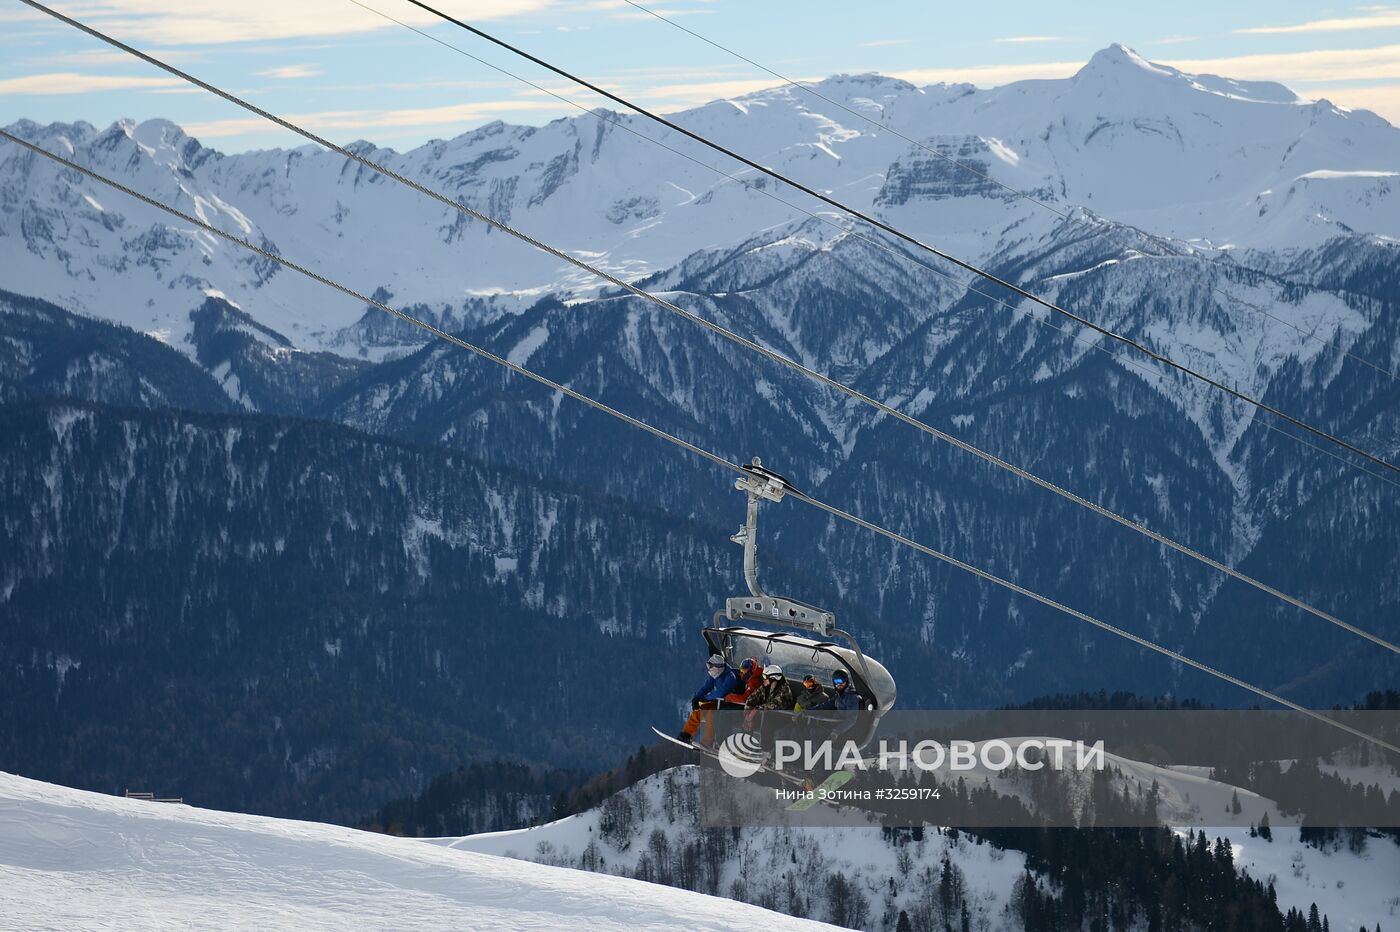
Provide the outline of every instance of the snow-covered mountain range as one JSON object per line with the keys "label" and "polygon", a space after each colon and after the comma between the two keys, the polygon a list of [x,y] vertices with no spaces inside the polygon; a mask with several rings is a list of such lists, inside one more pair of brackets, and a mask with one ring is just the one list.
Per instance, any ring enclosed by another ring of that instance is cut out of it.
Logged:
{"label": "snow-covered mountain range", "polygon": [[[1348,233],[1400,237],[1396,166],[1400,166],[1400,132],[1371,113],[1304,101],[1280,85],[1182,74],[1116,45],[1101,51],[1074,77],[980,90],[967,85],[916,86],[876,75],[838,76],[812,89],[968,166],[963,169],[798,89],[783,87],[674,114],[675,121],[976,262],[989,262],[1043,243],[1062,218],[1008,192],[1022,189],[1064,213],[1080,206],[1094,216],[1169,238],[1173,250],[1295,253]],[[13,131],[161,199],[403,305],[422,306],[440,320],[459,322],[519,307],[547,293],[583,294],[598,288],[589,276],[316,146],[225,155],[204,146],[167,121],[109,126],[16,124]],[[794,233],[781,249],[791,260],[837,236],[847,221],[828,209],[636,116],[600,112],[531,127],[495,123],[403,153],[356,142],[356,151],[626,278],[664,270],[700,250],[728,250],[769,229]],[[383,341],[352,329],[364,310],[119,195],[8,146],[0,154],[0,257],[9,289],[126,323],[182,346],[190,332],[189,313],[211,289],[222,292],[301,349],[369,350]],[[799,233],[811,210],[830,222]],[[1324,338],[1340,323],[1320,321]]]}
{"label": "snow-covered mountain range", "polygon": [[[0,447],[0,703],[27,731],[6,736],[26,772],[106,788],[132,769],[178,759],[181,778],[226,805],[336,815],[412,786],[467,745],[546,740],[561,765],[602,766],[675,711],[703,646],[694,632],[743,582],[727,536],[739,514],[727,477],[395,322],[12,146],[0,146],[0,394],[9,443]],[[790,87],[711,104],[675,119],[1386,457],[1400,448],[1400,349],[1400,220],[1395,191],[1400,132],[1373,115],[1300,100],[1279,86],[1180,74],[1112,46],[1067,80],[920,89],[879,76],[829,78],[817,90],[975,168],[961,168]],[[1120,355],[1028,307],[1005,308],[911,254],[808,204],[751,174],[742,186],[591,115],[533,128],[494,124],[402,154],[357,145],[402,172],[648,287],[986,449],[1383,636],[1400,639],[1400,500],[1392,483],[1355,471],[1215,392]],[[987,569],[1300,701],[1348,703],[1400,675],[1392,656],[763,362],[635,298],[624,298],[398,185],[312,148],[221,156],[162,121],[110,126],[17,124],[12,131],[413,312],[737,461],[757,454],[811,492]],[[765,572],[772,587],[830,606],[899,679],[901,704],[943,706],[1011,702],[1060,690],[1123,688],[1239,703],[1246,695],[790,503],[765,520]],[[606,719],[560,690],[491,699],[494,717],[466,705],[473,663],[514,664],[523,645],[559,658],[548,676],[569,683],[593,669],[626,667]],[[211,751],[187,740],[231,702],[258,707]],[[151,737],[125,710],[169,702],[168,683],[199,684]],[[45,737],[75,718],[114,756],[80,754]],[[207,768],[209,754],[255,759],[255,768]],[[1016,196],[983,176],[1032,193],[1053,211]],[[667,137],[704,164],[718,157]]]}

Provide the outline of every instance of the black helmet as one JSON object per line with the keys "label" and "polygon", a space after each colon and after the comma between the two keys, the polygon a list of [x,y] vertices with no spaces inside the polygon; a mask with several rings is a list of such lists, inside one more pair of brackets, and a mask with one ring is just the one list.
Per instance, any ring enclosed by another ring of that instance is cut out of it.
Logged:
{"label": "black helmet", "polygon": [[834,686],[845,684],[849,684],[848,673],[843,669],[839,668],[832,671],[832,682]]}

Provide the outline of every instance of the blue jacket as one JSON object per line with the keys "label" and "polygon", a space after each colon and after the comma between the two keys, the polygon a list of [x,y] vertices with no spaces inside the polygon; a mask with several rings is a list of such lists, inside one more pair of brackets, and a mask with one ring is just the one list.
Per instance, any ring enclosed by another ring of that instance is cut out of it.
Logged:
{"label": "blue jacket", "polygon": [[719,677],[708,676],[702,685],[693,695],[693,699],[704,701],[721,701],[726,696],[740,690],[738,676],[732,668],[726,665]]}
{"label": "blue jacket", "polygon": [[854,687],[848,684],[845,690],[832,689],[826,701],[813,707],[816,710],[859,711],[863,709],[865,704],[862,696],[856,691]]}

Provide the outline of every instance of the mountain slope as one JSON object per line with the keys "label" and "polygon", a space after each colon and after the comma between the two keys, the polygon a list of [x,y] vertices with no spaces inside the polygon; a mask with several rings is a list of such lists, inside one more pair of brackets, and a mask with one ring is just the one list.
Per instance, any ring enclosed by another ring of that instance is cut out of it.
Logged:
{"label": "mountain slope", "polygon": [[478,928],[556,930],[582,923],[596,930],[676,929],[725,930],[736,928],[811,929],[815,924],[742,904],[632,880],[598,876],[315,823],[287,821],[103,796],[0,774],[0,915],[26,928],[100,928],[338,929],[367,925],[409,929]]}
{"label": "mountain slope", "polygon": [[[1036,928],[1031,892],[1045,891],[1047,915],[1061,921],[1111,914],[1125,927],[1163,922],[1211,927],[1212,920],[1269,926],[1292,908],[1306,915],[1314,903],[1336,928],[1373,927],[1394,915],[1394,872],[1400,868],[1400,845],[1378,836],[1356,849],[1305,844],[1297,828],[1273,828],[1271,840],[1256,836],[1248,828],[1205,828],[1207,847],[1195,850],[1198,829],[1140,830],[962,830],[934,827],[756,825],[737,833],[703,827],[697,767],[665,771],[629,787],[588,812],[528,829],[429,840],[447,847],[593,871],[601,875],[640,877],[858,928],[894,929],[902,912],[919,931],[960,927],[964,910],[971,928]],[[1233,788],[1210,780],[1188,777],[1197,791],[1193,804],[1228,802]],[[1005,780],[993,779],[994,791],[1017,793]],[[969,787],[982,787],[981,776],[968,775]],[[1276,809],[1241,788],[1242,796]],[[1214,913],[1235,910],[1228,920]]]}
{"label": "mountain slope", "polygon": [[62,398],[144,408],[172,407],[219,412],[235,411],[235,406],[208,374],[177,351],[149,337],[100,320],[80,317],[43,301],[0,291],[0,399]]}
{"label": "mountain slope", "polygon": [[[9,726],[0,733],[0,758],[27,774],[112,791],[134,782],[162,783],[193,800],[256,811],[352,819],[465,760],[515,755],[598,768],[631,746],[648,722],[674,713],[700,650],[692,632],[708,615],[729,544],[682,522],[446,453],[377,441],[338,427],[286,420],[122,411],[57,403],[0,406],[5,443],[0,450],[0,634],[4,655],[0,697]],[[635,671],[609,687],[614,703],[583,701],[602,670]],[[627,567],[628,587],[609,584]]]}

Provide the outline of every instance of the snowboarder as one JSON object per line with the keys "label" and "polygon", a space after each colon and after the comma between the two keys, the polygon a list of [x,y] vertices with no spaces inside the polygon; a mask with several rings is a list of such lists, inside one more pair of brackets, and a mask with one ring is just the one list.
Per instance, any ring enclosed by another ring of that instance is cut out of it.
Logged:
{"label": "snowboarder", "polygon": [[735,691],[724,697],[722,708],[729,708],[742,709],[749,697],[763,685],[763,668],[756,657],[750,657],[743,660],[738,671],[739,686]]}
{"label": "snowboarder", "polygon": [[[832,710],[842,712],[855,713],[864,709],[865,703],[860,693],[851,685],[846,670],[837,669],[832,672],[832,689],[824,702],[810,707],[814,710]],[[857,715],[842,715],[842,722],[833,729],[832,737],[839,736],[854,726],[857,720]]]}
{"label": "snowboarder", "polygon": [[803,678],[801,690],[796,691],[794,709],[799,712],[822,708],[829,698],[829,693],[818,681],[814,675],[808,674]]}
{"label": "snowboarder", "polygon": [[814,675],[809,674],[804,677],[800,689],[796,690],[793,720],[794,736],[814,741],[824,729],[824,723],[812,721],[804,714],[823,707],[829,697],[829,691],[820,684]]}
{"label": "snowboarder", "polygon": [[773,663],[763,668],[764,684],[745,701],[746,708],[762,711],[778,710],[789,711],[794,708],[795,700],[793,691],[786,679],[780,666]]}
{"label": "snowboarder", "polygon": [[702,744],[712,744],[714,736],[714,712],[725,698],[739,688],[739,680],[735,672],[720,654],[712,654],[706,662],[707,678],[692,696],[690,716],[677,737],[689,744],[703,724]]}
{"label": "snowboarder", "polygon": [[790,716],[786,714],[794,708],[795,700],[793,691],[786,679],[780,666],[771,664],[763,668],[763,685],[748,698],[745,704],[749,712],[745,717],[744,728],[751,731],[757,727],[761,743],[768,745],[774,739],[778,728],[785,724]]}

